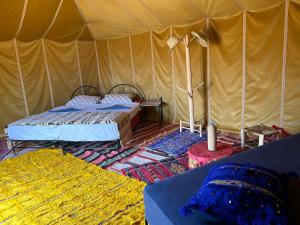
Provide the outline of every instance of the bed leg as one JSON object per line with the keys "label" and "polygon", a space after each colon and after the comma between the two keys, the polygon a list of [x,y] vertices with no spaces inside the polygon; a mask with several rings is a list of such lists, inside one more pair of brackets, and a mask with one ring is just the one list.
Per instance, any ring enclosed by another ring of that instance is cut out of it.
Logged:
{"label": "bed leg", "polygon": [[63,152],[64,155],[66,155],[66,151],[64,145],[64,141],[61,141],[61,148]]}
{"label": "bed leg", "polygon": [[149,225],[147,219],[145,217],[145,225]]}

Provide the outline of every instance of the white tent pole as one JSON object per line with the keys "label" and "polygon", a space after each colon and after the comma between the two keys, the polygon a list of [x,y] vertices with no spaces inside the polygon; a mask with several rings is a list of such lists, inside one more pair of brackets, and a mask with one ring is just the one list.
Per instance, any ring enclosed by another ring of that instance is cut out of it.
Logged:
{"label": "white tent pole", "polygon": [[99,81],[100,91],[103,91],[102,87],[103,89],[103,87],[101,79],[101,73],[99,61],[98,49],[97,45],[97,41],[95,39],[94,41],[94,46],[96,58],[97,70],[98,77]]}
{"label": "white tent pole", "polygon": [[59,4],[52,20],[49,26],[43,35],[42,38],[45,38],[51,29],[56,20],[57,17],[62,5],[63,1],[64,0],[60,0]]}
{"label": "white tent pole", "polygon": [[188,87],[187,88],[188,92],[188,96],[189,114],[190,132],[194,133],[194,111],[193,98],[192,79],[191,66],[190,57],[189,40],[189,36],[187,35],[185,35],[184,41],[185,45],[186,61],[187,80],[187,83]]}
{"label": "white tent pole", "polygon": [[133,57],[132,46],[131,35],[129,35],[129,43],[130,53],[131,63],[132,75],[133,83],[136,84],[135,74],[134,61]]}
{"label": "white tent pole", "polygon": [[19,55],[16,39],[14,37],[13,42],[13,44],[15,52],[17,64],[18,67],[19,77],[21,84],[22,91],[23,95],[24,104],[25,106],[26,116],[29,116],[28,102],[27,101],[26,92],[24,84],[24,80],[22,71],[19,58],[20,58]]}
{"label": "white tent pole", "polygon": [[80,81],[80,85],[83,86],[82,75],[80,62],[79,53],[78,46],[78,42],[79,41],[75,40],[75,45],[76,55],[78,67],[78,73]]}
{"label": "white tent pole", "polygon": [[286,67],[287,49],[288,30],[288,14],[289,4],[289,0],[285,0],[285,8],[284,27],[284,34],[283,47],[282,66],[282,80],[281,95],[280,114],[280,127],[284,127],[284,115],[285,101],[285,97],[286,79]]}
{"label": "white tent pole", "polygon": [[52,107],[54,108],[55,105],[54,104],[53,91],[52,84],[50,76],[50,72],[48,64],[48,62],[46,52],[45,44],[44,40],[45,41],[42,37],[41,41],[42,45],[42,48],[44,60],[46,72],[49,86],[50,94]]}
{"label": "white tent pole", "polygon": [[[208,44],[207,51],[207,109],[208,121],[212,120],[211,119],[211,85],[210,68],[210,40],[209,33],[207,35],[207,46]],[[209,31],[209,18],[207,18],[206,21],[206,29]]]}
{"label": "white tent pole", "polygon": [[246,83],[246,29],[247,31],[246,25],[247,27],[246,20],[246,10],[243,10],[243,32],[242,54],[242,101],[241,118],[241,129],[244,129],[245,125],[245,107]]}
{"label": "white tent pole", "polygon": [[151,63],[152,71],[153,87],[153,93],[155,97],[157,97],[156,90],[156,81],[155,72],[154,57],[153,42],[153,33],[151,29],[149,33],[150,37],[150,41],[151,55]]}
{"label": "white tent pole", "polygon": [[26,13],[27,6],[28,4],[28,0],[25,0],[24,3],[23,10],[20,22],[14,38],[18,38],[17,37],[19,34],[23,25],[24,20]]}
{"label": "white tent pole", "polygon": [[107,40],[108,55],[109,62],[111,75],[112,82],[112,86],[115,85],[114,75],[112,65],[111,58],[110,49],[109,40]]}
{"label": "white tent pole", "polygon": [[[175,123],[177,115],[177,111],[176,98],[176,85],[175,68],[174,55],[174,51],[172,51],[171,54],[171,63],[172,79],[172,90],[173,104],[174,112],[173,117],[173,121],[171,122]],[[174,35],[173,34],[173,27],[170,27],[170,36]]]}

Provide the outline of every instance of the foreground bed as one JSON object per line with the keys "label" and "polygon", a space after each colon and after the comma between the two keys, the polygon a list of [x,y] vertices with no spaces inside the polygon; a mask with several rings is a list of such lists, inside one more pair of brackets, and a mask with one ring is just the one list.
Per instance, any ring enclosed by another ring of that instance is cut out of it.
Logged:
{"label": "foreground bed", "polygon": [[69,154],[65,156],[58,150],[43,149],[15,158],[6,160],[0,163],[0,224],[22,225],[27,224],[33,225],[42,224],[113,224],[144,224],[144,216],[143,198],[142,194],[145,184],[142,182],[129,178],[104,170],[92,164],[87,163]]}
{"label": "foreground bed", "polygon": [[218,225],[222,223],[211,217],[204,214],[196,213],[192,216],[184,217],[180,216],[178,212],[178,208],[187,202],[190,198],[199,188],[201,183],[212,166],[217,163],[226,162],[251,163],[284,172],[295,172],[300,176],[300,134],[297,134],[285,139],[269,144],[267,144],[256,149],[250,150],[219,161],[214,163],[212,163],[160,182],[146,186],[144,193],[145,209],[145,216],[150,225],[191,225],[195,224],[200,225]]}

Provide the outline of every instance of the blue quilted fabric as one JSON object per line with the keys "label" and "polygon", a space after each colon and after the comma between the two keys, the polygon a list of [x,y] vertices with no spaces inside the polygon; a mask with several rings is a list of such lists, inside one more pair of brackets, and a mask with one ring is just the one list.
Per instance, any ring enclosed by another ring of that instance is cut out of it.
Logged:
{"label": "blue quilted fabric", "polygon": [[288,220],[286,210],[287,186],[292,174],[280,173],[266,168],[253,165],[246,165],[231,163],[227,163],[215,166],[211,169],[198,192],[193,196],[187,204],[180,208],[180,214],[185,216],[193,212],[193,209],[213,216],[229,224],[250,225],[288,225]]}

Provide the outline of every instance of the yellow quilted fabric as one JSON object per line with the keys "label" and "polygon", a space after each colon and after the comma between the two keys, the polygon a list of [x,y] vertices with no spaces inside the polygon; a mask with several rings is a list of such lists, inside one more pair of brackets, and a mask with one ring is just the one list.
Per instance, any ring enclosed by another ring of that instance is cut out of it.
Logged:
{"label": "yellow quilted fabric", "polygon": [[0,163],[0,224],[11,225],[25,224],[36,225],[45,224],[49,225],[54,224],[61,224],[65,225],[72,224],[112,224],[116,225],[135,224],[144,224],[143,188],[145,187],[145,183],[116,174],[102,169],[92,164],[87,163],[69,154],[63,155],[61,150],[46,149],[42,149],[16,158],[6,160]]}

